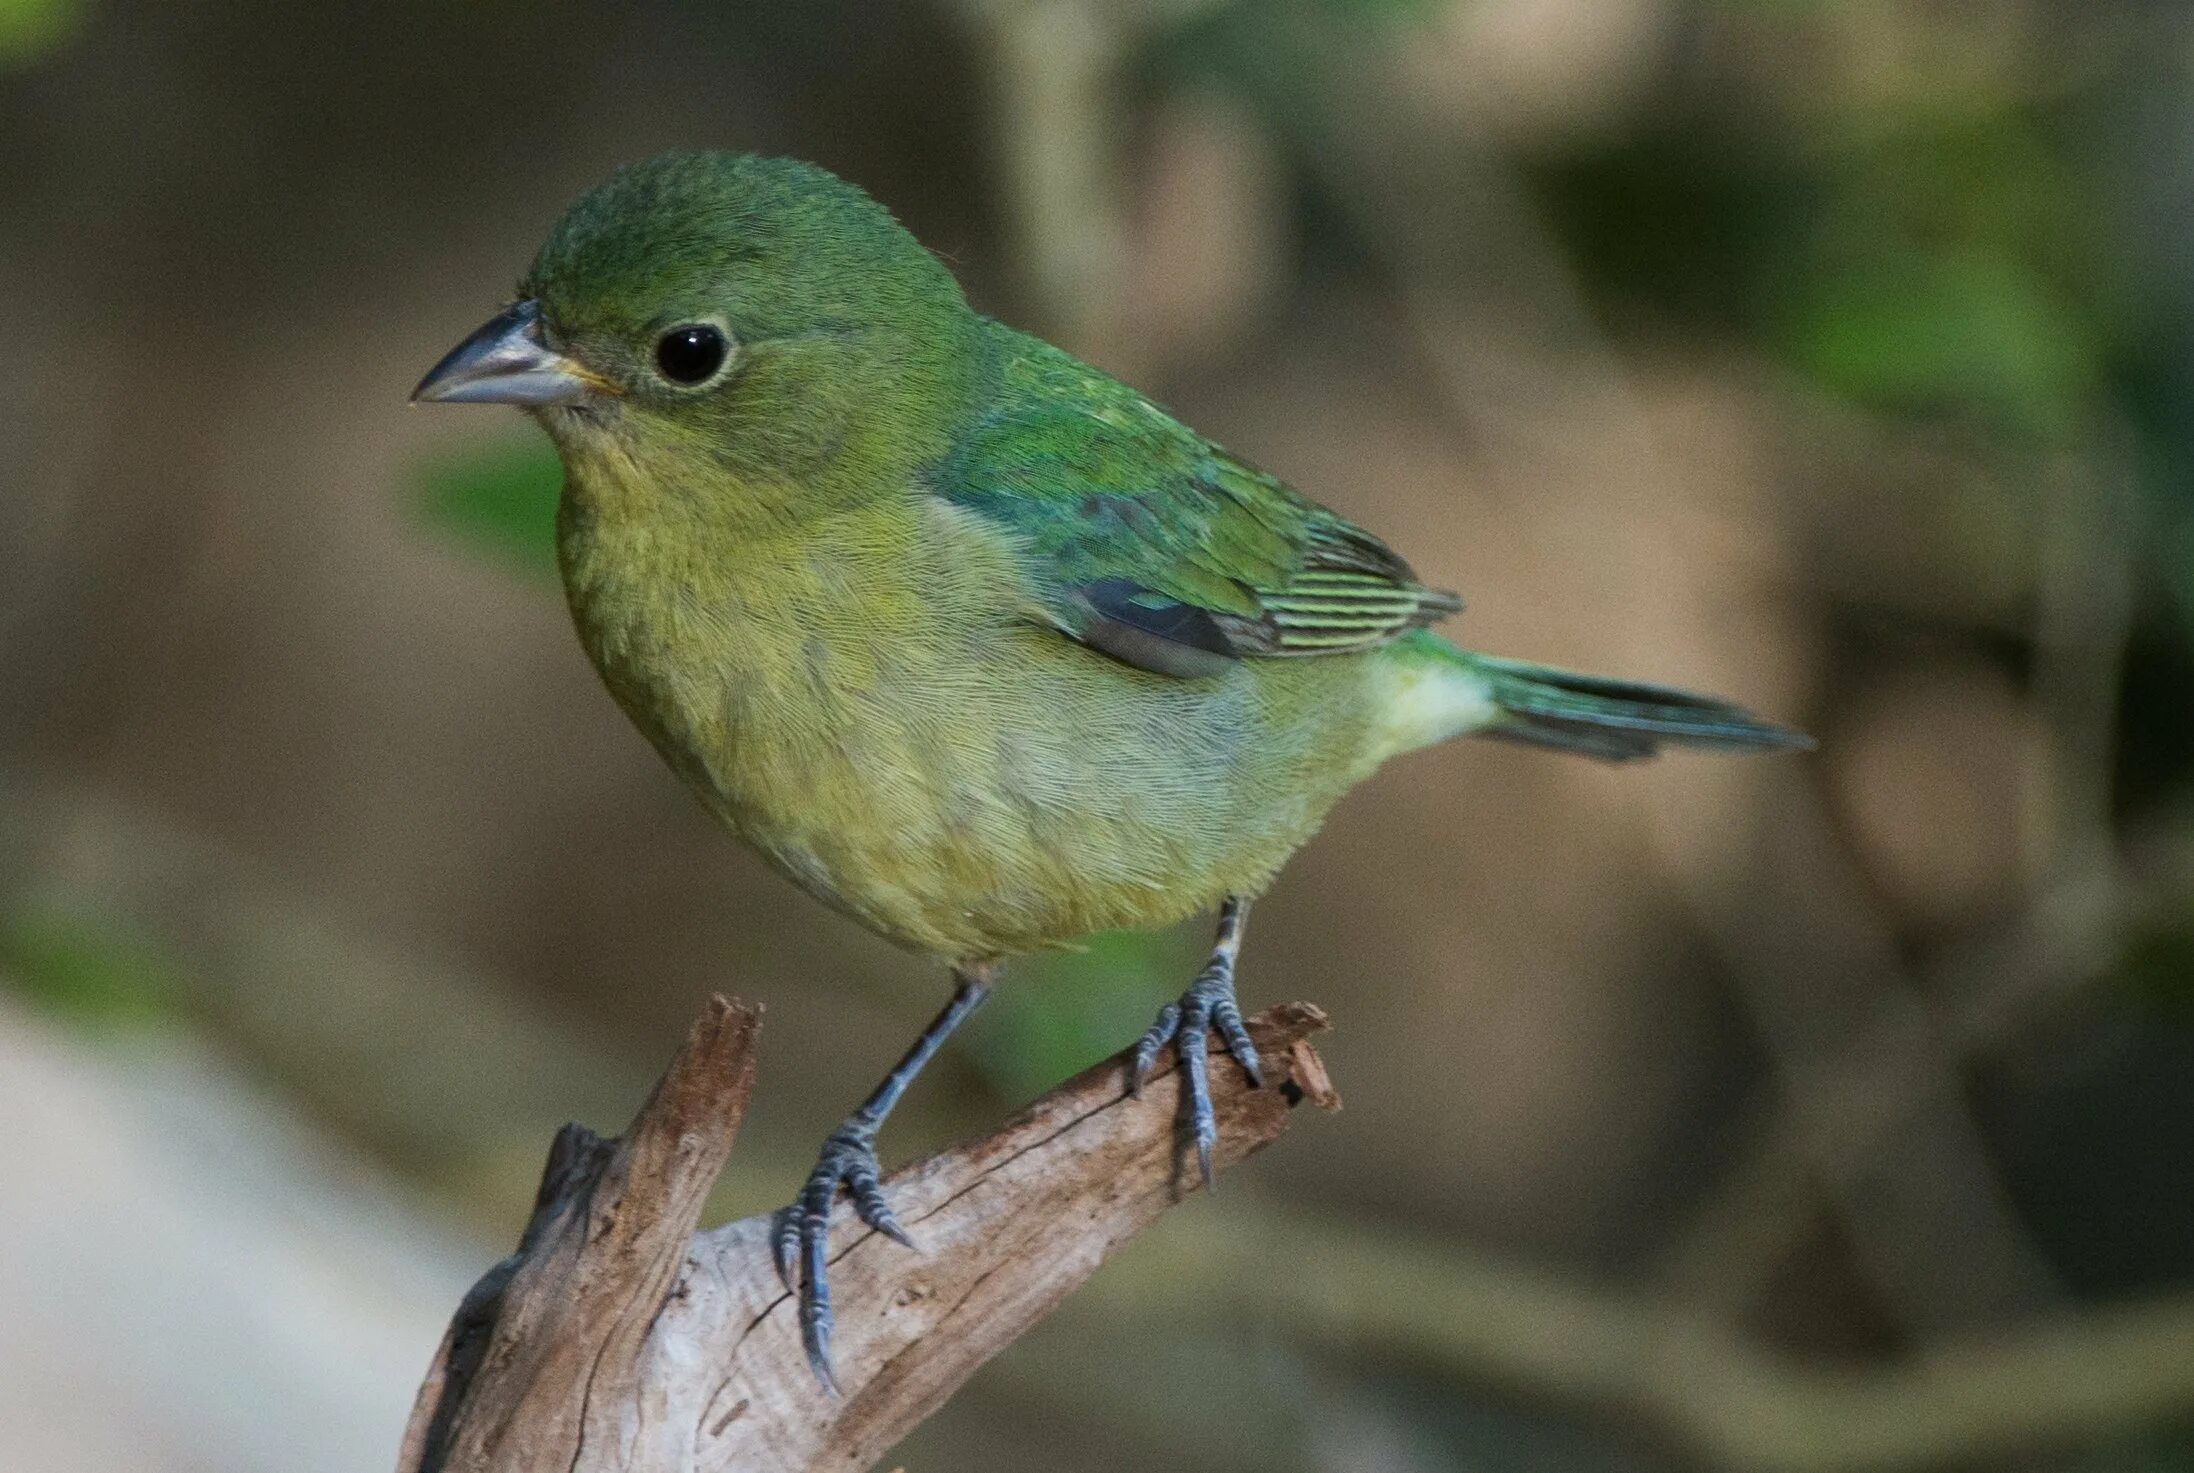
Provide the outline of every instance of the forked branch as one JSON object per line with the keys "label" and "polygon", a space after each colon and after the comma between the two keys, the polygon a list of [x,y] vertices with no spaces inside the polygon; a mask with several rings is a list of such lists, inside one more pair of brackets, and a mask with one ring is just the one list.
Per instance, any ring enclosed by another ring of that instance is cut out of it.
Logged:
{"label": "forked branch", "polygon": [[[832,1243],[839,1400],[825,1397],[805,1364],[793,1303],[776,1279],[762,1216],[695,1233],[705,1196],[729,1156],[753,1081],[758,1009],[715,998],[624,1136],[606,1141],[573,1124],[552,1145],[534,1212],[516,1252],[485,1275],[461,1303],[416,1399],[397,1473],[697,1473],[765,1467],[780,1473],[863,1469],[932,1412],[979,1367],[1039,1322],[1108,1256],[1197,1183],[1176,1142],[1174,1090],[1125,1097],[1117,1059],[1063,1084],[985,1138],[956,1146],[898,1173],[891,1183],[896,1210],[925,1250],[913,1254],[842,1215]],[[1300,1003],[1265,1011],[1249,1023],[1273,1084],[1252,1090],[1234,1069],[1212,1070],[1223,1168],[1277,1138],[1296,1102],[1338,1103],[1308,1038],[1326,1025],[1317,1008]]]}

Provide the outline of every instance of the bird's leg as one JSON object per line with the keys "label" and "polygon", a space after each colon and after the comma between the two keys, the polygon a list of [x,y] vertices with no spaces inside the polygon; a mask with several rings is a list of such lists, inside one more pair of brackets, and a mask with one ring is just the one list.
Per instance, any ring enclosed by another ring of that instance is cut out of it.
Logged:
{"label": "bird's leg", "polygon": [[956,990],[953,998],[863,1104],[826,1139],[816,1165],[795,1202],[774,1214],[771,1237],[777,1271],[787,1290],[798,1293],[804,1344],[811,1367],[828,1392],[838,1393],[828,1358],[833,1321],[827,1275],[828,1221],[841,1184],[847,1189],[861,1222],[911,1248],[915,1243],[890,1209],[881,1188],[875,1141],[880,1125],[911,1082],[961,1022],[979,1006],[991,989],[998,969],[992,962],[955,967]]}
{"label": "bird's leg", "polygon": [[1249,903],[1245,897],[1229,897],[1222,906],[1211,958],[1177,1003],[1168,1004],[1136,1046],[1131,1067],[1131,1090],[1138,1094],[1161,1048],[1171,1041],[1178,1051],[1184,1085],[1184,1109],[1188,1115],[1206,1188],[1213,1184],[1212,1152],[1216,1141],[1216,1122],[1209,1089],[1206,1057],[1208,1032],[1216,1026],[1226,1047],[1254,1085],[1262,1083],[1260,1059],[1242,1020],[1235,994],[1234,975]]}

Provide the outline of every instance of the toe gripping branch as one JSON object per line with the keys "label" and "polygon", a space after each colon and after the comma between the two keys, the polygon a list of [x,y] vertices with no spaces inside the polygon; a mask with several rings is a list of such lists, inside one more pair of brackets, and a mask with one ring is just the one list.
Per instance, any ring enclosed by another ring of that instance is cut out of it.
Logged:
{"label": "toe gripping branch", "polygon": [[800,1299],[800,1318],[807,1361],[817,1380],[833,1397],[842,1394],[831,1368],[830,1341],[834,1323],[827,1258],[832,1209],[843,1184],[860,1222],[912,1250],[918,1245],[894,1214],[883,1191],[875,1143],[880,1121],[859,1113],[828,1136],[816,1165],[795,1202],[773,1215],[770,1231],[773,1261],[781,1285]]}
{"label": "toe gripping branch", "polygon": [[1209,1034],[1216,1028],[1229,1055],[1235,1060],[1253,1087],[1263,1084],[1263,1070],[1258,1051],[1242,1018],[1235,993],[1235,975],[1249,904],[1245,898],[1230,898],[1221,909],[1212,956],[1179,1001],[1166,1005],[1134,1048],[1129,1067],[1129,1091],[1139,1096],[1163,1047],[1171,1042],[1184,1071],[1182,1107],[1207,1189],[1215,1185],[1213,1155],[1217,1139],[1217,1121],[1211,1093],[1207,1055]]}
{"label": "toe gripping branch", "polygon": [[[581,1473],[688,1473],[753,1466],[798,1473],[873,1464],[983,1364],[1037,1324],[1103,1260],[1182,1196],[1171,1092],[1123,1097],[1117,1060],[1084,1072],[982,1138],[964,1142],[895,1174],[893,1206],[928,1250],[916,1255],[839,1211],[828,1246],[840,1325],[834,1360],[843,1397],[822,1396],[806,1359],[797,1300],[778,1283],[768,1216],[695,1232],[704,1200],[732,1147],[752,1079],[757,1009],[716,999],[625,1135],[608,1141],[574,1125],[558,1135],[518,1251],[490,1270],[461,1302],[414,1403],[397,1473],[521,1473],[549,1466]],[[1245,1020],[1272,1087],[1254,1090],[1232,1069],[1212,1081],[1220,1170],[1278,1138],[1302,1099],[1330,1108],[1337,1102],[1309,1038],[1326,1025],[1318,1009],[1294,1003]]]}

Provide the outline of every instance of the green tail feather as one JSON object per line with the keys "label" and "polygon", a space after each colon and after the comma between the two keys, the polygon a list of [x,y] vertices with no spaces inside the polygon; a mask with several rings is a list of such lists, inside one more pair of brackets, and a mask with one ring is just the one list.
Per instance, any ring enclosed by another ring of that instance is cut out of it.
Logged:
{"label": "green tail feather", "polygon": [[1471,653],[1466,658],[1487,683],[1491,699],[1502,715],[1477,734],[1574,752],[1613,762],[1652,756],[1664,744],[1725,751],[1804,750],[1815,745],[1805,734],[1770,723],[1726,702],[1673,688],[1594,676]]}

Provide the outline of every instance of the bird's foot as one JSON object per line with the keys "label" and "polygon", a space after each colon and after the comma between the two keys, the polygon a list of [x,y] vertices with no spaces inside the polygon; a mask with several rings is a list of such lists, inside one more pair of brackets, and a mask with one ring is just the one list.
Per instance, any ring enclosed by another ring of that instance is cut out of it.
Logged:
{"label": "bird's foot", "polygon": [[1209,1087],[1207,1053],[1209,1032],[1215,1027],[1229,1052],[1255,1086],[1262,1083],[1261,1062],[1241,1016],[1235,994],[1233,956],[1229,950],[1221,949],[1177,1002],[1166,1006],[1136,1046],[1131,1065],[1130,1091],[1138,1095],[1161,1049],[1171,1041],[1176,1048],[1184,1081],[1184,1104],[1206,1188],[1214,1184],[1213,1151],[1216,1141],[1216,1120]]}
{"label": "bird's foot", "polygon": [[770,1233],[777,1272],[787,1290],[798,1295],[803,1340],[811,1369],[828,1392],[839,1394],[831,1369],[829,1346],[833,1323],[827,1261],[830,1216],[841,1185],[845,1187],[862,1222],[911,1249],[915,1242],[890,1209],[880,1184],[880,1168],[874,1146],[877,1124],[857,1115],[828,1136],[816,1165],[795,1202],[775,1213]]}

